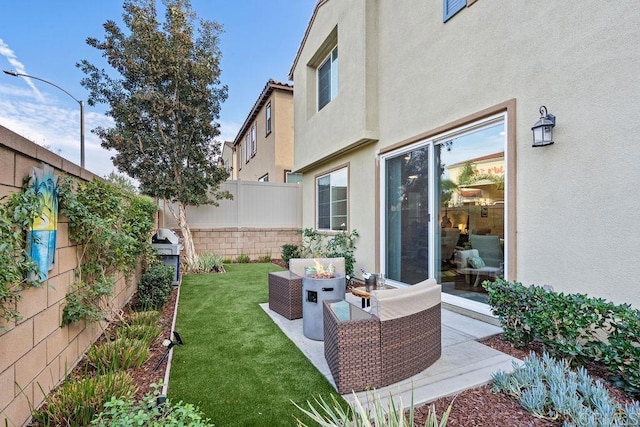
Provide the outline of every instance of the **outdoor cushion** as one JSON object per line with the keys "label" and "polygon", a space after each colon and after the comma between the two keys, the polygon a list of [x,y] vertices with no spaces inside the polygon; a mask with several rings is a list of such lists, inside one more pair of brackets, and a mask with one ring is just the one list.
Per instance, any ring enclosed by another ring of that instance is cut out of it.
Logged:
{"label": "outdoor cushion", "polygon": [[371,313],[377,317],[382,321],[389,320],[417,313],[441,303],[441,286],[437,284],[436,279],[429,279],[411,286],[395,289],[373,290],[371,297]]}
{"label": "outdoor cushion", "polygon": [[484,267],[485,267],[485,263],[481,257],[479,256],[472,256],[467,259],[467,260],[469,267],[476,269],[480,269]]}

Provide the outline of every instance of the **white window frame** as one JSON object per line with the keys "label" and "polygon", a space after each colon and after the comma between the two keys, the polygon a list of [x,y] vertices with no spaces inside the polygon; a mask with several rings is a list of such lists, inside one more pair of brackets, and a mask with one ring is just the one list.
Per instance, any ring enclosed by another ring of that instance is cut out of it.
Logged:
{"label": "white window frame", "polygon": [[266,107],[265,110],[265,128],[266,130],[265,135],[269,135],[271,133],[272,129],[272,117],[271,102],[269,102]]}
{"label": "white window frame", "polygon": [[251,153],[251,157],[255,156],[257,151],[257,127],[255,123],[251,128],[250,133]]}
{"label": "white window frame", "polygon": [[251,150],[250,139],[250,135],[248,132],[245,136],[245,160],[244,158],[245,163],[248,163],[251,157]]}
{"label": "white window frame", "polygon": [[[349,167],[346,165],[316,177],[315,184],[316,201],[315,224],[317,230],[326,231],[339,231],[348,229],[349,211]],[[329,176],[329,228],[323,227],[320,226],[320,194],[319,181]],[[331,177],[337,175],[339,173],[343,173],[346,175],[345,192],[345,199],[335,200],[333,198],[332,190],[333,186]],[[334,212],[334,205],[339,202],[344,202],[345,206],[345,211],[344,215],[339,215]],[[336,217],[342,217],[342,219],[334,228],[333,224]]]}

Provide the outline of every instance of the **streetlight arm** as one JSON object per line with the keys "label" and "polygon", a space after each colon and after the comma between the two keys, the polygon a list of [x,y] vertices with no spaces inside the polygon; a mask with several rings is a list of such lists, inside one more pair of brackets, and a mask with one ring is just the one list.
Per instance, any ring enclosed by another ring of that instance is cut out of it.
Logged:
{"label": "streetlight arm", "polygon": [[62,91],[70,97],[80,105],[80,127],[81,159],[81,166],[84,170],[85,166],[85,146],[84,123],[84,102],[74,97],[73,95],[63,88],[47,80],[37,77],[21,73],[15,71],[3,70],[5,74],[16,77],[24,77],[33,79],[41,81],[57,88]]}
{"label": "streetlight arm", "polygon": [[79,100],[73,96],[73,95],[63,88],[51,82],[41,78],[21,73],[14,71],[3,70],[4,73],[15,77],[25,77],[38,80],[51,85],[57,88],[65,93],[75,101],[79,103],[83,102]]}

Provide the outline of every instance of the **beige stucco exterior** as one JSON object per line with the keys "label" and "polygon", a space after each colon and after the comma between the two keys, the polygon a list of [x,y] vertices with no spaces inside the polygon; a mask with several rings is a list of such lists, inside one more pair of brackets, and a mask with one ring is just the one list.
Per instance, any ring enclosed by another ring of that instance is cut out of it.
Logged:
{"label": "beige stucco exterior", "polygon": [[[631,0],[616,2],[551,2],[547,3],[479,0],[443,24],[441,1],[320,0],[290,73],[296,88],[294,96],[295,150],[294,170],[304,172],[303,226],[315,226],[315,177],[341,164],[349,164],[349,229],[357,229],[361,236],[356,254],[357,265],[374,271],[379,265],[379,189],[377,153],[460,125],[488,114],[505,113],[508,136],[507,237],[508,278],[527,284],[549,284],[559,291],[584,293],[640,308],[640,287],[636,285],[636,246],[635,214],[640,208],[640,198],[635,196],[638,178],[640,122],[640,86],[637,82],[640,66],[640,11]],[[332,48],[331,41],[339,47],[338,96],[320,111],[315,111],[315,68],[322,53]],[[532,148],[531,126],[537,121],[541,104],[557,117],[553,146]]]}
{"label": "beige stucco exterior", "polygon": [[[289,85],[270,80],[265,86],[244,123],[233,143],[235,149],[233,157],[234,161],[232,173],[233,179],[256,181],[263,177],[268,176],[268,182],[284,183],[286,179],[286,172],[291,172],[293,165],[293,87]],[[254,155],[247,159],[245,155],[247,148],[247,137],[255,125],[256,131],[256,147]],[[266,110],[269,105],[271,109],[271,131],[267,133]]]}

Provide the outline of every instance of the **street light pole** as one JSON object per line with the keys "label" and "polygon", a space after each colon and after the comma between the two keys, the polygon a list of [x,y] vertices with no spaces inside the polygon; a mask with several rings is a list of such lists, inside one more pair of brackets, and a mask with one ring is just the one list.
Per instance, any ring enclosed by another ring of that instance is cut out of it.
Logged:
{"label": "street light pole", "polygon": [[14,71],[2,70],[5,74],[16,77],[24,77],[33,79],[38,80],[53,86],[57,88],[65,93],[80,105],[80,154],[81,166],[84,170],[85,166],[85,146],[84,123],[84,101],[77,99],[66,90],[59,86],[51,82],[41,78],[21,73]]}

